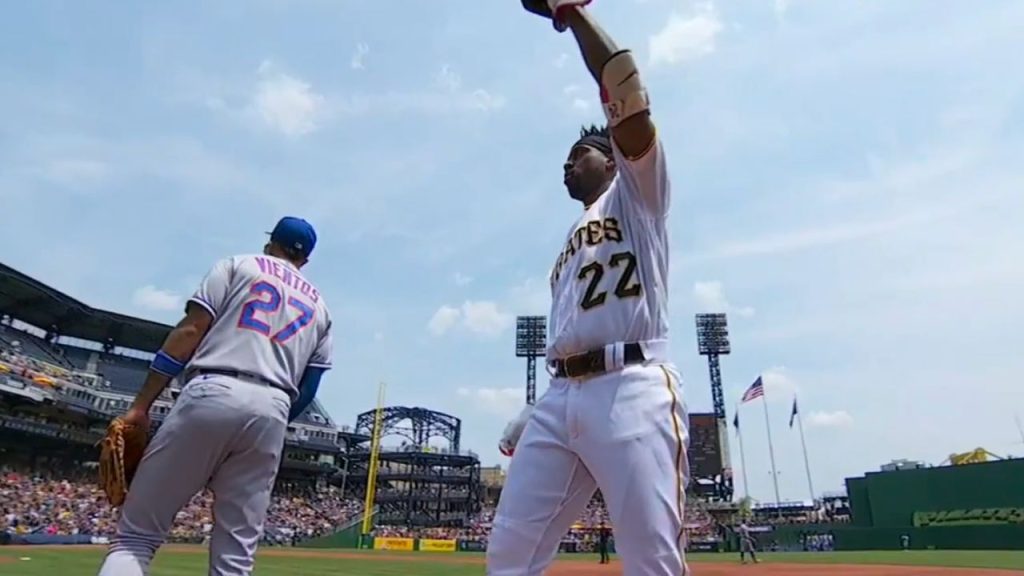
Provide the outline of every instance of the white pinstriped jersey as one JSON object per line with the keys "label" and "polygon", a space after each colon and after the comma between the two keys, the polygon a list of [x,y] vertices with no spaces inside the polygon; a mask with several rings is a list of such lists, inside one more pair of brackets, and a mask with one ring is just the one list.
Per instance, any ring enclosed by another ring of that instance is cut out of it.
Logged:
{"label": "white pinstriped jersey", "polygon": [[313,284],[307,281],[293,265],[285,260],[270,255],[236,255],[217,262],[208,273],[190,300],[206,308],[214,317],[213,324],[190,361],[187,369],[215,369],[239,371],[264,378],[289,393],[294,400],[298,393],[298,384],[307,366],[330,368],[332,359],[332,324],[330,314],[322,296]]}
{"label": "white pinstriped jersey", "polygon": [[667,286],[669,263],[668,235],[666,228],[670,197],[670,189],[662,145],[659,139],[639,160],[627,160],[612,140],[613,151],[618,171],[608,190],[592,205],[588,207],[570,230],[565,244],[550,275],[552,305],[548,320],[548,359],[559,358],[616,343],[668,338]]}

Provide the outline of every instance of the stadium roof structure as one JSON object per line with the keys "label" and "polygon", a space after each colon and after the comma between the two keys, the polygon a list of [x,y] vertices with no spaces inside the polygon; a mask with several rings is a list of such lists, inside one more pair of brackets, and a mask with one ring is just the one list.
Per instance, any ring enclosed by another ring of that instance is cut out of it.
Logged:
{"label": "stadium roof structure", "polygon": [[47,331],[54,331],[59,335],[148,352],[158,351],[172,327],[165,324],[91,307],[0,262],[0,313]]}

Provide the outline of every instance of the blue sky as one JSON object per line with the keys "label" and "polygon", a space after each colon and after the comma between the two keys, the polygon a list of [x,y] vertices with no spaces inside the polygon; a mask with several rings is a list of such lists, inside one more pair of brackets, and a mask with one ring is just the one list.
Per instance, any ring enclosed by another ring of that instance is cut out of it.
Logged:
{"label": "blue sky", "polygon": [[[3,261],[94,305],[173,323],[201,275],[221,256],[261,249],[265,232],[283,214],[303,215],[317,226],[321,240],[307,273],[326,296],[335,316],[335,367],[322,387],[321,400],[341,424],[374,406],[378,382],[387,382],[387,403],[440,409],[463,418],[465,447],[479,451],[485,464],[504,463],[495,446],[505,421],[523,402],[524,362],[512,356],[514,315],[547,312],[546,274],[578,209],[560,185],[561,163],[581,124],[602,121],[595,90],[572,41],[510,1],[399,2],[230,0],[213,3],[22,2],[0,22],[0,242]],[[758,373],[766,378],[783,499],[807,495],[797,434],[785,427],[792,397],[799,393],[817,490],[839,490],[843,479],[899,457],[937,462],[980,445],[998,454],[1024,453],[1013,415],[1024,414],[1021,343],[1024,235],[1024,79],[1019,73],[1021,2],[881,2],[597,0],[592,9],[622,46],[634,48],[650,90],[673,181],[671,301],[674,357],[681,368],[691,411],[711,410],[706,364],[696,353],[693,313],[728,311],[734,352],[722,364],[729,410]],[[761,406],[741,407],[752,496],[773,500]]]}

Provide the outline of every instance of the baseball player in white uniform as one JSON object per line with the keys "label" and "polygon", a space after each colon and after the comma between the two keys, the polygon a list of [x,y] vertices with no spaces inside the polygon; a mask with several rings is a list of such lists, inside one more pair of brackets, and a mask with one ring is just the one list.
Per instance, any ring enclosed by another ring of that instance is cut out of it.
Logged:
{"label": "baseball player in white uniform", "polygon": [[276,225],[262,254],[240,255],[217,261],[186,305],[186,315],[173,329],[152,362],[144,385],[124,418],[130,424],[149,427],[149,407],[171,380],[180,376],[185,384],[175,405],[147,447],[122,508],[116,532],[99,576],[140,576],[148,573],[150,562],[167,535],[179,510],[198,492],[207,486],[214,494],[209,570],[210,576],[241,576],[251,574],[284,444],[287,423],[299,415],[314,398],[323,372],[330,368],[332,351],[331,318],[322,294],[300,272],[317,242],[315,231],[307,221],[287,216]]}
{"label": "baseball player in white uniform", "polygon": [[609,128],[584,129],[564,163],[564,182],[571,197],[583,204],[583,212],[571,228],[551,272],[552,303],[548,323],[547,363],[553,380],[534,408],[528,406],[506,429],[499,446],[511,459],[487,550],[488,576],[540,576],[554,559],[560,541],[599,488],[608,510],[625,576],[679,576],[686,573],[683,521],[688,470],[688,416],[677,371],[668,358],[668,238],[666,230],[670,193],[663,150],[650,117],[648,99],[630,51],[619,50],[578,0],[522,0],[527,10],[553,18],[557,30],[571,29],[600,91]]}

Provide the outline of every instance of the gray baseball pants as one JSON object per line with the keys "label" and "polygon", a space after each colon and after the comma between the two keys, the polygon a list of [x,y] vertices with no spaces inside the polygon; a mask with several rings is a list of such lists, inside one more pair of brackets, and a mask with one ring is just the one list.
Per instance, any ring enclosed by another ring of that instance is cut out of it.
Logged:
{"label": "gray baseball pants", "polygon": [[210,543],[209,576],[247,576],[251,574],[284,444],[290,400],[286,392],[261,381],[206,374],[193,378],[183,389],[170,413],[148,445],[121,510],[117,531],[98,576],[143,576],[148,574],[152,558],[169,533],[177,513],[199,491],[208,486],[214,495],[213,513],[214,523]]}

